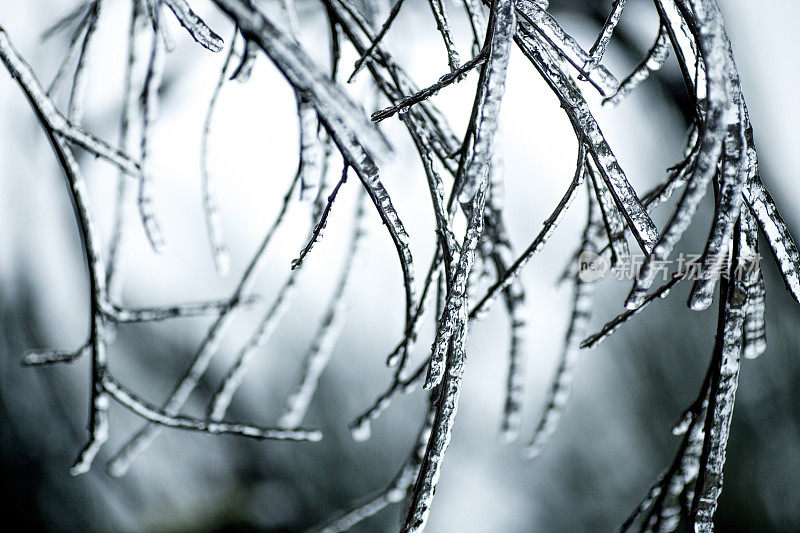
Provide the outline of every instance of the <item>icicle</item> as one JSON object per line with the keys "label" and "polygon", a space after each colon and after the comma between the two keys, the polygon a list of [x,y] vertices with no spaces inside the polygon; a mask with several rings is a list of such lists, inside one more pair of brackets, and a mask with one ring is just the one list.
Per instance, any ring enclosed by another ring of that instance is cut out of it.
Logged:
{"label": "icicle", "polygon": [[671,429],[672,434],[677,436],[686,434],[692,423],[695,417],[695,413],[688,409],[681,416],[673,425]]}
{"label": "icicle", "polygon": [[187,30],[194,40],[212,52],[219,52],[222,48],[224,44],[222,38],[210,29],[200,17],[195,14],[185,0],[160,0],[168,6],[183,27]]}
{"label": "icicle", "polygon": [[301,181],[300,200],[306,200],[312,197],[310,193],[317,188],[321,180],[322,161],[324,157],[324,151],[318,135],[319,123],[315,109],[306,98],[298,93],[298,120],[300,135],[300,147],[298,169]]}

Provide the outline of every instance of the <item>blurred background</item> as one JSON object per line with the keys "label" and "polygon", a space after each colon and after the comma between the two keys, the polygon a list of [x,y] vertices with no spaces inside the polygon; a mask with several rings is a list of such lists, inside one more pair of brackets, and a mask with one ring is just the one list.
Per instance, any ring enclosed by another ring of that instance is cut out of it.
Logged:
{"label": "blurred background", "polygon": [[[391,381],[384,361],[402,333],[403,284],[392,244],[373,210],[367,214],[368,234],[347,299],[348,318],[303,425],[324,430],[322,443],[263,442],[174,430],[164,431],[121,480],[105,474],[105,463],[142,422],[116,404],[111,406],[111,436],[88,475],[70,477],[68,470],[85,439],[90,360],[46,368],[22,368],[19,361],[30,348],[75,349],[85,341],[88,325],[88,287],[79,240],[61,172],[25,98],[11,77],[0,73],[0,492],[7,519],[51,530],[303,530],[388,484],[407,456],[424,415],[425,395],[422,391],[399,398],[373,426],[371,440],[355,442],[346,427]],[[528,266],[522,278],[528,293],[524,424],[519,443],[504,445],[498,437],[507,363],[507,319],[500,306],[472,329],[461,405],[427,531],[607,531],[621,524],[672,458],[679,441],[669,427],[697,394],[711,354],[717,311],[691,312],[685,307],[686,286],[658,302],[596,349],[581,354],[570,403],[556,433],[538,457],[526,462],[519,453],[537,421],[565,334],[571,290],[556,281],[579,241],[586,201],[580,196],[544,251]],[[232,251],[231,275],[222,279],[214,273],[201,208],[199,153],[202,123],[224,56],[203,50],[168,16],[176,47],[168,56],[155,135],[156,202],[169,248],[162,256],[150,251],[138,220],[132,224],[122,301],[129,306],[148,306],[227,297],[274,217],[296,168],[297,125],[293,92],[268,59],[260,55],[249,83],[228,83],[222,90],[212,130],[208,164],[218,183],[223,223]],[[759,359],[743,362],[717,522],[720,531],[800,531],[800,310],[786,293],[768,249],[762,247],[767,285],[768,351]],[[800,196],[795,174],[800,167],[797,38],[800,34],[800,4],[794,1],[744,2],[721,0],[756,134],[763,178],[795,236],[800,236]],[[506,220],[517,251],[527,247],[571,180],[577,144],[558,103],[527,61],[514,49],[501,123],[506,182]],[[307,258],[292,305],[233,400],[228,417],[273,426],[299,376],[303,357],[324,311],[343,261],[360,183],[352,178],[343,187],[324,237]],[[686,128],[685,101],[676,64],[671,61],[615,110],[600,108],[597,96],[587,91],[605,133],[637,191],[649,190],[681,156]],[[189,363],[209,321],[206,317],[120,327],[109,353],[111,369],[119,379],[147,399],[161,405]],[[294,202],[270,249],[257,291],[265,300],[238,319],[185,411],[199,417],[237,352],[283,283],[310,227],[311,204]],[[106,0],[89,71],[85,128],[115,143],[120,111],[129,2]],[[381,126],[395,149],[382,178],[410,235],[420,277],[433,250],[435,238],[423,170],[401,123],[395,117]],[[42,42],[41,31],[77,4],[75,0],[0,0],[0,24],[45,84],[52,78],[67,46],[69,30]],[[406,4],[384,43],[419,85],[430,84],[447,71],[446,55],[426,1]],[[651,46],[659,23],[650,1],[631,0],[605,63],[621,80]],[[550,12],[588,48],[612,2],[551,0]],[[110,234],[116,171],[81,153],[96,220],[105,244]],[[302,42],[320,64],[327,64],[327,24],[321,3],[297,0]],[[476,73],[433,98],[460,134],[468,121]],[[609,279],[599,284],[592,332],[621,311],[628,284]],[[358,525],[354,531],[397,531],[401,512],[395,505]],[[207,0],[191,4],[228,43],[234,27]],[[678,250],[699,253],[708,231],[709,217],[699,214]],[[462,11],[447,1],[462,59],[469,58],[470,32]],[[376,105],[364,72],[347,89],[367,109]],[[420,361],[431,341],[433,325],[429,318],[414,357]],[[263,2],[265,11],[282,24],[277,2]],[[357,58],[344,46],[343,71]],[[657,211],[656,222],[663,225],[670,206]],[[341,171],[334,156],[331,180]]]}

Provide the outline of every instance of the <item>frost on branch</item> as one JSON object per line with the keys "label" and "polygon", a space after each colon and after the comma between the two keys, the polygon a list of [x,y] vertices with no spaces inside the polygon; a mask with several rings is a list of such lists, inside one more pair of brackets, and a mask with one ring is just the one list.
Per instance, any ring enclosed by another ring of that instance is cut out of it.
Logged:
{"label": "frost on branch", "polygon": [[[213,261],[219,274],[228,273],[232,258],[223,234],[218,189],[228,176],[211,164],[215,109],[228,79],[246,82],[260,53],[266,55],[293,91],[299,132],[296,172],[270,227],[258,230],[262,239],[227,298],[156,307],[129,307],[122,303],[126,249],[132,233],[143,230],[154,251],[166,251],[158,209],[168,200],[156,197],[155,135],[162,87],[172,45],[164,20],[173,16],[197,44],[216,53],[226,44],[185,0],[130,0],[122,103],[117,146],[84,127],[87,81],[92,74],[97,32],[114,22],[111,1],[82,2],[49,28],[43,38],[69,30],[73,33],[52,82],[45,88],[0,27],[0,60],[28,101],[65,178],[89,278],[88,334],[78,348],[30,350],[22,359],[24,365],[52,365],[90,358],[88,438],[70,472],[87,473],[109,439],[109,405],[113,400],[143,420],[141,426],[110,459],[108,472],[123,475],[165,428],[260,439],[317,442],[323,433],[301,427],[347,322],[347,293],[355,288],[370,211],[375,210],[396,251],[403,282],[403,329],[392,333],[390,348],[374,354],[390,367],[382,392],[355,417],[350,428],[355,439],[369,439],[373,424],[398,395],[428,388],[426,413],[420,417],[421,430],[394,479],[373,496],[321,524],[320,531],[343,531],[390,505],[404,502],[402,531],[421,531],[428,521],[454,429],[465,370],[472,358],[468,334],[502,297],[509,341],[500,432],[505,441],[514,443],[525,423],[525,370],[532,345],[526,311],[532,299],[520,275],[556,233],[577,196],[586,195],[588,202],[583,237],[563,276],[572,283],[571,311],[556,371],[522,453],[537,456],[565,412],[581,348],[595,347],[691,277],[690,308],[710,308],[718,285],[718,326],[706,376],[693,403],[679,418],[677,454],[621,527],[670,532],[686,521],[698,531],[711,531],[720,493],[742,356],[751,360],[767,351],[764,266],[758,260],[759,237],[771,251],[790,294],[800,302],[800,253],[760,176],[753,130],[725,24],[716,0],[653,0],[659,19],[653,43],[631,73],[612,73],[603,59],[628,13],[625,0],[607,2],[608,13],[588,49],[560,23],[543,0],[466,0],[452,4],[434,0],[413,13],[411,3],[397,0],[384,15],[375,1],[323,0],[316,7],[329,23],[329,69],[319,66],[302,40],[303,19],[289,0],[282,2],[284,25],[251,0],[213,0],[234,28],[200,129],[200,197]],[[560,199],[516,252],[505,221],[501,153],[502,103],[515,50],[520,51],[521,67],[536,72],[560,104],[578,142],[575,169]],[[238,390],[254,373],[254,363],[270,351],[270,343],[306,274],[304,264],[325,260],[320,242],[339,210],[338,196],[357,185],[359,198],[344,259],[319,322],[310,332],[306,351],[275,428],[227,419]],[[685,151],[661,183],[645,194],[634,189],[595,111],[595,92],[614,107],[661,69],[671,54],[677,62],[692,109]],[[209,325],[186,368],[161,405],[141,396],[110,372],[115,330],[132,323],[161,321],[209,314]],[[417,206],[433,214],[429,232],[434,245],[422,280],[416,280],[410,237],[389,192],[405,186],[400,180],[385,186],[381,166],[392,154],[386,124],[392,118],[420,162],[409,179],[423,179],[427,189]],[[584,278],[580,257],[589,252],[613,265],[631,258],[630,238],[646,257],[621,311],[608,312],[605,325],[587,338],[593,307],[594,282]],[[401,13],[424,17],[425,26],[438,32],[437,76],[415,81],[390,51],[389,42]],[[273,294],[258,298],[254,289],[271,253],[275,236],[296,208],[309,215],[307,235]],[[200,417],[187,416],[186,403],[221,352],[222,339],[241,318],[241,309],[262,304],[261,319],[238,346]],[[118,173],[108,256],[103,245],[78,151],[112,165]],[[657,275],[701,209],[710,189],[715,197],[696,277],[681,268],[655,287]],[[477,77],[473,105],[463,112],[464,131],[455,130],[432,98]],[[674,195],[680,197],[660,229],[650,216]],[[379,97],[368,110],[358,103],[358,90],[349,81],[365,85]],[[435,331],[431,345],[420,342],[427,314],[432,314]],[[339,77],[343,53],[357,58],[347,81]],[[341,157],[343,169],[339,182],[327,184],[328,169]],[[57,92],[68,86],[67,109],[59,109]],[[458,50],[464,36],[472,43],[472,50]],[[130,219],[138,206],[139,226]]]}

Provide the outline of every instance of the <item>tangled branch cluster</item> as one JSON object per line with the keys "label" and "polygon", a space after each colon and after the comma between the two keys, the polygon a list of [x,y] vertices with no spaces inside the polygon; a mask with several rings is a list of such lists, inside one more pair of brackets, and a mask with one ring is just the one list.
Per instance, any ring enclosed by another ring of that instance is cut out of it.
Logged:
{"label": "tangled branch cluster", "polygon": [[[765,351],[763,276],[756,261],[759,231],[764,235],[791,294],[800,302],[800,256],[759,174],[752,130],[730,44],[716,0],[653,0],[661,21],[655,42],[641,63],[620,83],[603,64],[604,53],[624,10],[626,0],[616,0],[600,33],[588,52],[557,23],[542,0],[463,0],[458,4],[466,12],[473,38],[472,58],[462,63],[453,40],[453,30],[443,0],[428,0],[447,53],[449,71],[429,87],[419,88],[381,43],[404,4],[397,0],[381,24],[376,0],[366,2],[366,11],[351,0],[319,0],[330,23],[330,70],[322,71],[297,39],[297,18],[291,0],[282,1],[287,23],[282,30],[252,0],[213,0],[236,25],[202,131],[203,204],[214,263],[222,275],[230,262],[206,155],[216,99],[227,79],[247,80],[257,55],[265,53],[296,92],[300,139],[299,166],[278,214],[229,298],[223,301],[194,303],[164,308],[131,309],[118,304],[122,283],[120,251],[127,239],[135,194],[139,217],[154,251],[165,248],[153,200],[152,135],[168,39],[162,18],[171,13],[200,45],[215,53],[226,45],[183,0],[132,0],[118,148],[81,127],[87,66],[106,1],[83,1],[48,30],[47,35],[72,29],[71,43],[52,83],[45,89],[0,27],[0,59],[25,95],[50,143],[67,181],[89,271],[91,324],[87,342],[74,352],[39,351],[26,354],[24,364],[41,366],[91,357],[89,439],[70,471],[76,475],[88,471],[108,436],[108,406],[113,399],[146,421],[107,465],[111,474],[121,476],[165,426],[214,433],[232,433],[257,439],[320,440],[320,431],[299,428],[344,323],[346,291],[359,250],[367,197],[380,216],[397,252],[405,289],[403,336],[386,360],[393,369],[390,385],[352,424],[354,438],[369,438],[371,424],[397,395],[420,386],[430,391],[429,407],[413,450],[393,481],[377,495],[319,527],[327,531],[343,531],[391,503],[407,502],[403,532],[424,529],[455,421],[467,353],[468,329],[499,296],[510,319],[510,348],[502,432],[508,441],[516,440],[521,422],[526,294],[518,275],[546,243],[581,189],[587,189],[588,207],[582,241],[563,277],[573,281],[572,311],[563,352],[543,413],[524,451],[533,457],[554,430],[567,401],[578,348],[594,346],[688,276],[680,270],[664,285],[653,290],[659,265],[669,258],[712,184],[715,196],[712,224],[688,303],[693,310],[709,308],[719,279],[719,314],[715,345],[699,395],[673,430],[683,438],[673,461],[621,528],[671,531],[684,516],[698,532],[712,530],[742,355],[751,359]],[[579,144],[574,178],[543,227],[521,254],[514,254],[504,223],[495,139],[511,50],[515,44],[562,104]],[[226,421],[227,410],[259,347],[269,339],[290,302],[298,271],[322,234],[338,193],[352,171],[363,187],[346,263],[305,360],[305,370],[276,428]],[[597,90],[609,106],[618,103],[664,63],[669,53],[676,55],[694,114],[683,158],[657,188],[640,195],[632,188],[582,91]],[[161,407],[137,395],[111,375],[106,362],[113,329],[127,323],[164,320],[201,314],[216,315],[184,376]],[[239,309],[255,301],[253,291],[273,235],[295,199],[314,201],[314,224],[289,276],[210,401],[205,419],[183,416],[180,411],[208,368]],[[429,188],[437,245],[421,285],[417,283],[408,235],[380,177],[379,166],[391,149],[375,124],[398,114],[417,150]],[[630,257],[629,235],[646,256],[625,304],[628,310],[584,341],[592,308],[594,285],[581,276],[578,257],[588,250],[617,263]],[[73,152],[80,148],[120,169],[109,255],[102,254],[84,182]],[[460,81],[473,69],[480,73],[466,131],[458,137],[428,97]],[[340,54],[346,44],[360,56],[348,80],[364,72],[389,105],[367,117],[340,83]],[[432,297],[438,326],[431,352],[414,368],[410,356]],[[679,189],[684,189],[665,227],[660,232],[648,214]],[[718,277],[724,262],[751,264],[746,277]],[[334,153],[342,156],[344,171],[333,188],[325,180]],[[71,76],[67,113],[58,109],[51,96]],[[130,137],[130,122],[138,118],[142,127],[138,143]],[[144,80],[134,80],[134,68],[143,60],[147,64]],[[150,55],[141,58],[137,40],[149,38]],[[461,235],[455,229],[463,216],[466,228]]]}

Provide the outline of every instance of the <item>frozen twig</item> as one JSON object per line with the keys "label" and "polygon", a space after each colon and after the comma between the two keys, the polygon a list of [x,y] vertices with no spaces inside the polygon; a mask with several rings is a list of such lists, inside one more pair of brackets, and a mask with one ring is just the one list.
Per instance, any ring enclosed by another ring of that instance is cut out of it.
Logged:
{"label": "frozen twig", "polygon": [[592,58],[558,23],[551,15],[534,2],[526,1],[517,2],[516,8],[520,15],[520,34],[526,34],[530,35],[535,31],[550,43],[558,53],[563,57],[604,96],[608,96],[614,93],[618,87],[618,82],[611,73],[600,64],[592,64]]}
{"label": "frozen twig", "polygon": [[69,14],[49,29],[43,33],[42,38],[44,40],[49,38],[59,30],[66,27],[70,24],[83,12],[83,15],[74,29],[62,60],[47,90],[47,96],[53,96],[67,75],[71,63],[75,55],[79,53],[83,42],[81,38],[90,20],[93,13],[96,0],[92,0],[79,6],[74,13]]}
{"label": "frozen twig", "polygon": [[757,219],[760,227],[766,237],[783,277],[785,285],[792,296],[796,301],[800,302],[800,254],[786,224],[783,220],[772,197],[758,178],[744,192],[747,202]]}
{"label": "frozen twig", "polygon": [[139,183],[137,202],[140,216],[149,242],[154,251],[161,252],[166,248],[160,225],[156,217],[153,193],[155,171],[152,160],[154,125],[158,113],[159,91],[162,79],[164,66],[164,46],[159,35],[159,11],[155,10],[152,21],[154,28],[150,55],[141,98],[141,137],[140,146],[142,173]]}
{"label": "frozen twig", "polygon": [[550,54],[545,44],[540,42],[535,36],[524,32],[518,32],[515,40],[522,51],[547,82],[560,101],[580,142],[585,143],[590,154],[618,207],[630,227],[632,234],[643,251],[648,254],[658,239],[658,230],[641,203],[604,136],[597,121],[591,112],[584,98]]}
{"label": "frozen twig", "polygon": [[[706,67],[707,89],[705,99],[707,107],[701,132],[700,147],[694,169],[681,200],[656,245],[645,260],[626,302],[627,308],[635,308],[641,303],[654,280],[660,264],[666,261],[677,243],[689,225],[712,179],[716,175],[726,133],[730,122],[730,100],[732,96],[730,73],[728,69],[729,55],[729,46],[721,18],[715,4],[713,8],[707,11],[700,5],[702,25],[700,31],[703,37],[698,44]],[[692,2],[706,4],[709,0],[697,0]]]}
{"label": "frozen twig", "polygon": [[168,6],[183,27],[188,31],[192,38],[204,47],[213,52],[219,52],[223,46],[223,42],[220,36],[213,32],[199,16],[195,14],[189,5],[185,0],[159,0]]}
{"label": "frozen twig", "polygon": [[138,397],[125,388],[107,372],[102,379],[102,386],[107,393],[122,405],[136,414],[152,423],[167,427],[200,431],[212,434],[233,434],[258,439],[306,441],[315,442],[322,440],[322,433],[316,430],[273,428],[267,428],[239,423],[232,423],[209,420],[202,420],[189,417],[170,414]]}
{"label": "frozen twig", "polygon": [[[164,405],[164,411],[172,415],[176,414],[186,401],[209,366],[219,347],[223,336],[233,322],[236,307],[232,306],[223,310],[208,330],[189,368],[173,391]],[[295,177],[283,199],[282,205],[273,224],[265,235],[233,292],[232,301],[240,301],[251,296],[257,279],[266,262],[266,251],[275,233],[282,223],[299,180]],[[108,464],[108,472],[115,476],[122,476],[127,472],[133,462],[155,439],[160,431],[160,427],[149,424],[142,428],[124,444]]]}
{"label": "frozen twig", "polygon": [[452,72],[455,72],[459,66],[459,57],[454,44],[451,33],[449,18],[447,14],[443,0],[429,0],[431,9],[437,24],[437,28],[443,39],[448,55],[448,63]]}
{"label": "frozen twig", "polygon": [[342,89],[319,70],[299,45],[275,27],[265,16],[244,0],[215,0],[216,4],[221,8],[235,21],[247,38],[256,42],[272,60],[295,89],[307,95],[317,112],[319,118],[348,164],[355,171],[369,195],[388,231],[397,251],[403,275],[405,292],[406,326],[411,322],[415,298],[414,271],[408,235],[381,180],[375,162],[376,158],[383,158],[390,150],[385,138],[369,123],[362,110],[355,105]]}
{"label": "frozen twig", "polygon": [[[746,309],[745,305],[746,297],[743,280],[732,279],[721,282],[721,290],[725,296],[721,300],[717,337],[711,365],[713,369],[709,394],[709,403],[704,427],[705,439],[699,461],[699,471],[691,507],[694,530],[698,532],[713,532],[713,520],[717,505],[717,501],[722,489],[722,472],[726,457],[726,451],[737,388],[743,337],[743,327]],[[734,250],[734,264],[738,259],[740,250]]]}
{"label": "frozen twig", "polygon": [[319,219],[314,227],[310,238],[299,254],[297,258],[292,261],[291,266],[292,270],[299,268],[302,264],[305,257],[322,237],[323,230],[325,229],[334,202],[342,185],[346,182],[349,166],[345,161],[340,179],[335,186],[330,194],[321,214]]}
{"label": "frozen twig", "polygon": [[686,276],[687,271],[677,272],[671,279],[645,298],[639,307],[625,311],[604,325],[600,331],[588,337],[580,343],[580,348],[594,348],[611,335],[621,326],[643,310],[652,302],[658,299],[665,299],[669,294],[670,290]]}
{"label": "frozen twig", "polygon": [[[444,454],[449,444],[458,405],[464,368],[466,361],[467,315],[467,305],[466,298],[462,297],[459,309],[453,309],[451,316],[457,323],[456,330],[449,336],[446,365],[436,403],[436,414],[430,437],[411,497],[411,501],[402,531],[406,533],[423,530],[427,521],[434,495],[435,488],[440,476]],[[483,229],[483,213],[485,198],[485,186],[481,186],[473,200],[470,218],[461,252],[461,257],[455,276],[468,275],[471,269],[474,256],[474,251]],[[498,11],[504,17],[502,0],[498,0]],[[447,306],[453,306],[450,291],[448,291]],[[446,307],[442,314],[449,312]],[[440,322],[439,329],[443,327]]]}
{"label": "frozen twig", "polygon": [[411,453],[409,457],[404,463],[395,477],[388,486],[344,513],[319,525],[313,527],[308,531],[324,533],[340,533],[350,529],[365,519],[375,514],[391,504],[402,502],[411,488],[418,475],[423,459],[426,446],[430,436],[435,414],[434,403],[431,401],[425,421],[418,435]]}
{"label": "frozen twig", "polygon": [[608,104],[612,106],[618,105],[620,101],[630,94],[654,72],[658,71],[666,61],[669,55],[669,35],[665,25],[661,23],[655,42],[642,61],[620,84],[616,92],[603,100],[604,105]]}
{"label": "frozen twig", "polygon": [[477,56],[458,67],[451,72],[442,76],[438,81],[430,86],[404,98],[395,105],[386,108],[376,112],[371,115],[371,119],[375,122],[379,122],[407,109],[416,104],[434,95],[444,88],[463,79],[464,75],[471,70],[486,61],[487,56],[485,52],[481,52]]}
{"label": "frozen twig", "polygon": [[[100,302],[106,293],[104,264],[100,254],[100,247],[89,209],[86,186],[71,150],[66,141],[51,127],[42,104],[29,84],[30,80],[22,74],[27,70],[30,74],[30,69],[14,48],[4,30],[0,26],[0,60],[20,85],[50,142],[67,182],[70,198],[73,206],[89,274],[90,304],[90,328],[88,345],[92,354],[91,377],[92,386],[88,429],[90,437],[70,470],[74,476],[88,471],[96,455],[108,437],[108,399],[100,380],[106,369],[106,352],[105,323],[100,312]],[[86,352],[82,348],[77,355]]]}
{"label": "frozen twig", "polygon": [[612,264],[623,263],[629,258],[630,253],[625,233],[626,226],[622,214],[614,203],[613,198],[605,183],[600,180],[593,169],[592,165],[587,162],[586,166],[595,195],[598,201],[598,206],[602,220],[609,242],[612,254]]}
{"label": "frozen twig", "polygon": [[302,420],[315,393],[319,379],[329,360],[344,323],[347,308],[345,296],[354,274],[354,265],[361,250],[361,246],[365,233],[364,225],[365,205],[363,192],[359,197],[350,243],[346,253],[344,264],[333,295],[309,349],[304,358],[303,373],[298,383],[289,396],[286,408],[279,420],[279,426],[287,428],[296,427]]}
{"label": "frozen twig", "polygon": [[40,40],[44,42],[50,39],[55,35],[68,27],[77,20],[83,19],[93,6],[96,0],[85,0],[75,6],[54,22],[47,27],[40,35]]}
{"label": "frozen twig", "polygon": [[293,270],[279,290],[274,301],[249,339],[236,356],[233,364],[212,397],[208,409],[208,419],[218,421],[223,419],[232,400],[234,395],[246,376],[259,348],[263,347],[269,340],[276,330],[278,325],[288,309],[295,290],[296,280],[299,270]]}
{"label": "frozen twig", "polygon": [[[512,38],[516,27],[515,13],[512,2],[500,2],[494,6],[494,25],[487,34],[488,58],[482,70],[474,105],[471,130],[475,132],[473,149],[464,171],[464,176],[458,196],[460,203],[470,202],[479,188],[486,182],[492,157],[500,107],[505,86],[505,79]],[[448,284],[447,304],[439,321],[429,372],[425,384],[426,389],[435,386],[441,381],[445,366],[445,357],[451,337],[459,326],[460,314],[466,303],[466,287],[472,259],[471,255],[465,248],[467,240],[460,253],[458,266]]]}
{"label": "frozen twig", "polygon": [[68,113],[68,120],[73,124],[80,125],[83,117],[83,101],[85,97],[87,78],[87,65],[91,51],[93,38],[97,29],[97,26],[103,4],[103,0],[95,0],[94,4],[89,11],[89,17],[73,77],[72,87],[70,93]]}
{"label": "frozen twig", "polygon": [[758,253],[758,229],[755,217],[747,206],[742,206],[740,220],[741,232],[739,236],[741,251],[739,264],[733,274],[742,276],[747,299],[744,327],[743,355],[749,359],[756,358],[764,352],[767,346],[765,326],[765,284]]}
{"label": "frozen twig", "polygon": [[[582,279],[580,269],[574,275],[573,286],[572,309],[559,362],[541,415],[531,438],[523,452],[526,457],[531,458],[539,454],[544,444],[554,432],[568,402],[571,384],[579,352],[578,345],[586,330],[591,317],[595,288],[593,283]],[[581,252],[592,252],[596,249],[592,239],[595,227],[599,223],[596,202],[590,193],[589,198],[589,210],[580,248]]]}
{"label": "frozen twig", "polygon": [[583,69],[590,72],[601,62],[606,49],[612,37],[614,31],[620,19],[627,0],[614,0],[612,9],[599,35],[589,51],[589,59]]}
{"label": "frozen twig", "polygon": [[471,317],[479,315],[484,307],[488,304],[518,276],[524,266],[541,250],[560,222],[564,214],[574,199],[585,178],[585,150],[582,143],[579,147],[578,159],[574,176],[567,190],[552,213],[544,223],[544,227],[527,248],[495,282],[473,308],[470,312]]}
{"label": "frozen twig", "polygon": [[397,16],[404,1],[405,0],[396,0],[386,20],[383,24],[367,50],[362,54],[356,62],[353,71],[348,78],[348,83],[352,82],[355,77],[362,68],[365,63],[371,59],[371,56],[391,26]]}
{"label": "frozen twig", "polygon": [[221,90],[227,78],[227,73],[235,51],[238,29],[235,29],[229,45],[229,50],[221,68],[220,74],[214,87],[205,117],[201,136],[200,159],[201,183],[203,202],[202,202],[208,238],[214,263],[217,273],[221,276],[226,276],[230,269],[230,253],[224,235],[217,196],[215,190],[215,182],[208,167],[209,142],[213,117]]}
{"label": "frozen twig", "polygon": [[[109,299],[113,301],[119,301],[122,293],[124,256],[129,233],[128,229],[132,208],[132,187],[124,172],[120,172],[117,178],[117,185],[114,206],[114,211],[106,272]],[[140,3],[133,0],[131,8],[127,39],[127,47],[122,107],[119,128],[119,143],[122,150],[130,149],[131,141],[131,120],[138,101],[134,80],[134,73],[138,60],[136,41],[139,26],[143,18]]]}

